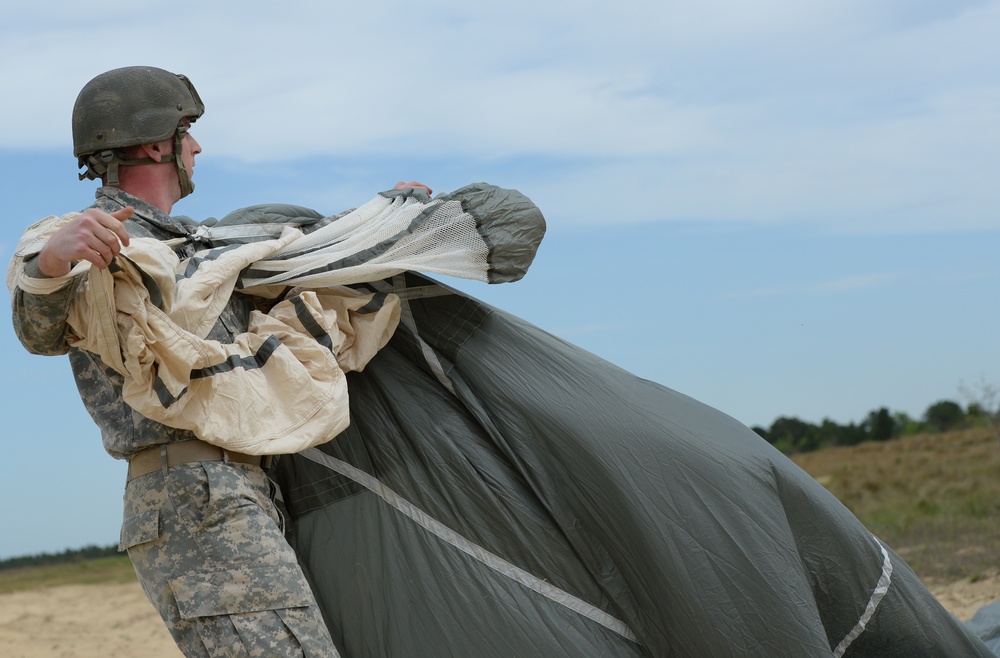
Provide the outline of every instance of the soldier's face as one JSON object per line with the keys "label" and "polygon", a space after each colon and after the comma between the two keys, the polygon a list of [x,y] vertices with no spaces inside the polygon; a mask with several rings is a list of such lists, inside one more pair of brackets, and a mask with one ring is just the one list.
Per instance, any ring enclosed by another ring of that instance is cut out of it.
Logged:
{"label": "soldier's face", "polygon": [[195,162],[195,156],[202,151],[199,143],[189,131],[190,123],[186,118],[183,123],[188,130],[182,142],[182,160],[184,167],[190,176],[193,177]]}

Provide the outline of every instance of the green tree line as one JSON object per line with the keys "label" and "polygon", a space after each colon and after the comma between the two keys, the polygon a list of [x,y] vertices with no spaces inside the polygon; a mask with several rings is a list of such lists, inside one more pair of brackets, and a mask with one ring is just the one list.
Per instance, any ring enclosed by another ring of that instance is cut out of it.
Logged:
{"label": "green tree line", "polygon": [[854,445],[867,441],[886,441],[898,437],[926,433],[938,433],[975,427],[988,427],[996,429],[999,413],[984,408],[982,404],[974,402],[963,408],[959,403],[949,400],[941,400],[929,406],[921,418],[915,419],[902,412],[891,412],[886,406],[869,412],[863,421],[844,425],[825,418],[819,425],[791,417],[778,417],[768,429],[758,426],[751,427],[755,432],[785,454],[806,452],[832,446]]}
{"label": "green tree line", "polygon": [[78,562],[98,558],[118,555],[118,548],[117,544],[106,546],[89,545],[78,549],[69,549],[56,553],[43,553],[0,560],[0,571],[28,567]]}

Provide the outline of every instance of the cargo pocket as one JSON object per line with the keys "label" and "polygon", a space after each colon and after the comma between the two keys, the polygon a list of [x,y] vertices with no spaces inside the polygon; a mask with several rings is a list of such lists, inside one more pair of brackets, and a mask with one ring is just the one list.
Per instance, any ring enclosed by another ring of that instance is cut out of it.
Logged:
{"label": "cargo pocket", "polygon": [[188,620],[207,617],[311,606],[314,600],[300,568],[286,565],[269,565],[238,568],[207,573],[190,573],[172,579],[170,583],[181,617]]}
{"label": "cargo pocket", "polygon": [[154,509],[128,517],[123,522],[120,535],[119,551],[126,551],[133,547],[158,539],[160,534],[159,521],[159,511]]}
{"label": "cargo pocket", "polygon": [[181,617],[194,628],[209,656],[232,656],[235,647],[243,646],[246,655],[303,655],[307,658],[334,658],[338,655],[304,576],[297,565],[278,564],[263,566],[251,566],[208,573],[190,573],[170,580],[170,586]]}

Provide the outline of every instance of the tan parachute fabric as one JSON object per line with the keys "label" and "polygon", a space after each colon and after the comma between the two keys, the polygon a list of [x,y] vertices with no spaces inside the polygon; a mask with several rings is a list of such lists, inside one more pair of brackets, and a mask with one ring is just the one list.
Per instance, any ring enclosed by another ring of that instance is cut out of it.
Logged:
{"label": "tan parachute fabric", "polygon": [[[416,190],[391,191],[307,234],[291,227],[310,223],[295,215],[302,208],[262,206],[236,211],[234,221],[196,227],[191,238],[214,246],[179,262],[168,243],[135,237],[110,271],[90,268],[88,263],[77,264],[68,276],[48,279],[26,275],[25,263],[41,249],[50,234],[76,214],[45,219],[27,230],[8,269],[8,287],[44,295],[84,275],[84,288],[69,317],[71,345],[99,354],[106,364],[125,376],[124,400],[145,417],[195,433],[201,439],[228,449],[254,454],[292,453],[331,439],[348,425],[346,371],[360,370],[389,339],[399,320],[399,300],[392,294],[354,292],[340,284],[368,281],[415,268],[485,281],[508,280],[522,276],[525,246],[532,254],[539,240],[505,239],[508,226],[523,232],[527,224],[539,239],[545,223],[533,204],[517,192],[478,183],[432,200]],[[204,339],[236,288],[264,297],[286,298],[267,313],[254,313],[249,331],[227,345]]]}
{"label": "tan parachute fabric", "polygon": [[301,236],[295,229],[287,229],[281,239],[243,245],[202,260],[193,275],[178,279],[199,256],[181,262],[165,242],[135,237],[110,269],[85,268],[89,272],[67,321],[70,344],[99,355],[105,363],[124,376],[123,399],[143,416],[171,426],[192,431],[201,439],[230,450],[252,454],[286,454],[328,441],[348,426],[346,370],[360,370],[391,336],[399,319],[398,300],[391,296],[378,296],[384,303],[372,305],[374,296],[339,287],[318,291],[296,290],[267,313],[253,312],[248,332],[236,336],[231,345],[205,339],[234,288],[237,275],[245,266]]}

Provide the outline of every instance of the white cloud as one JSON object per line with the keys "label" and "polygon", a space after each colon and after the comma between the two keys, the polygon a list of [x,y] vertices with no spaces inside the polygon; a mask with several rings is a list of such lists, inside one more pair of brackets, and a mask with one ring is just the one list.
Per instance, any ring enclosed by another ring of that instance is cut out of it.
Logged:
{"label": "white cloud", "polygon": [[[99,71],[123,64],[146,63],[186,73],[196,82],[209,109],[197,132],[209,155],[255,162],[320,157],[419,157],[448,160],[542,157],[568,163],[545,182],[552,194],[576,190],[578,206],[597,210],[573,215],[576,221],[699,219],[829,222],[854,230],[932,230],[997,226],[995,180],[1000,171],[995,117],[1000,106],[1000,75],[997,71],[1000,1],[964,1],[947,4],[895,0],[799,3],[790,0],[683,2],[522,2],[470,4],[444,0],[413,6],[388,1],[342,4],[296,1],[281,4],[232,0],[207,3],[115,3],[100,13],[71,2],[47,3],[45,9],[17,6],[0,42],[0,78],[9,88],[33,91],[10,106],[0,130],[0,148],[69,148],[69,108],[80,85]],[[662,203],[654,209],[643,196],[652,190]]]}

